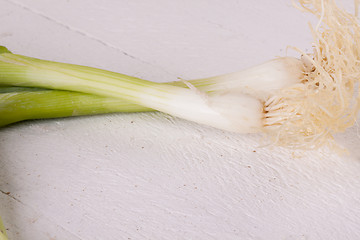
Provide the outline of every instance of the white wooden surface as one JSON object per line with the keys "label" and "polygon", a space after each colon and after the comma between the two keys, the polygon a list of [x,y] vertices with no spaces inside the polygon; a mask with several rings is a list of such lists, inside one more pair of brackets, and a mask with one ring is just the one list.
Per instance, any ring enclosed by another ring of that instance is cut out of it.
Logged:
{"label": "white wooden surface", "polygon": [[[233,134],[202,126],[158,113],[110,114],[102,116],[36,121],[17,124],[0,130],[0,212],[12,240],[99,239],[337,239],[360,239],[360,143],[356,126],[338,137],[339,141],[349,149],[350,155],[340,156],[323,152],[293,152],[278,148],[258,148],[262,136]],[[90,0],[86,1],[62,0],[0,0],[0,43],[16,53],[47,59],[81,64],[108,69],[156,81],[171,81],[179,77],[190,79],[236,71],[273,58],[286,55],[286,45],[294,45],[304,49],[311,49],[311,39],[306,22],[314,19],[295,10],[288,0],[267,1],[217,0],[148,1],[144,0]],[[340,2],[351,10],[352,0]]]}

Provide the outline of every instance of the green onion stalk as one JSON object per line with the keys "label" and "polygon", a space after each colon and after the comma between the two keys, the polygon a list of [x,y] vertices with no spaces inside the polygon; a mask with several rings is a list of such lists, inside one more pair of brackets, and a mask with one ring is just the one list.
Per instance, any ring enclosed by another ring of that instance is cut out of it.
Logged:
{"label": "green onion stalk", "polygon": [[74,116],[91,115],[118,112],[138,112],[153,111],[153,109],[148,108],[117,99],[108,97],[103,97],[84,93],[58,90],[18,87],[0,87],[0,127],[24,120],[37,119],[58,118]]}

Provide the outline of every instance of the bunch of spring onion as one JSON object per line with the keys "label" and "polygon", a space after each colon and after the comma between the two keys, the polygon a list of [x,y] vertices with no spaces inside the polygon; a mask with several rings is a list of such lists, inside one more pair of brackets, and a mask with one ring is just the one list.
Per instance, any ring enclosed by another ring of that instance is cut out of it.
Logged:
{"label": "bunch of spring onion", "polygon": [[11,53],[4,47],[0,48],[0,126],[28,119],[49,118],[116,112],[127,112],[156,110],[199,123],[230,131],[242,133],[265,132],[276,144],[296,148],[316,148],[328,144],[333,144],[333,134],[344,130],[354,124],[359,110],[358,82],[360,78],[360,27],[355,16],[339,8],[333,0],[299,0],[298,8],[303,11],[312,13],[318,17],[320,23],[314,28],[310,26],[314,38],[313,53],[305,53],[298,49],[301,58],[283,57],[266,62],[260,65],[240,72],[204,79],[166,83],[156,83],[121,74],[83,66],[41,60]]}

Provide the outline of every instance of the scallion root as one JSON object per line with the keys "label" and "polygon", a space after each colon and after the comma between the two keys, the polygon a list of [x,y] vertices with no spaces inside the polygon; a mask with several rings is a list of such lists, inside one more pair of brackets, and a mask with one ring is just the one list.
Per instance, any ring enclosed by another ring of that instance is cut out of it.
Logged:
{"label": "scallion root", "polygon": [[317,148],[324,145],[334,145],[333,134],[341,132],[354,125],[359,111],[360,50],[360,29],[357,18],[353,15],[339,8],[333,0],[299,0],[300,4],[299,9],[314,14],[320,20],[316,28],[310,27],[314,38],[313,53],[307,54],[296,48],[303,55],[304,71],[302,82],[280,90],[265,103],[264,109],[265,113],[264,124],[266,132],[271,135],[277,144],[297,148]]}

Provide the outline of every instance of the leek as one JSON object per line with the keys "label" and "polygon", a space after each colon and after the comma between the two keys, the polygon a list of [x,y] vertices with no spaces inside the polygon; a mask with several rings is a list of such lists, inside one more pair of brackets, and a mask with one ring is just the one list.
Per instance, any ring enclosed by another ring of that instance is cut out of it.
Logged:
{"label": "leek", "polygon": [[[360,29],[356,17],[339,8],[333,0],[299,0],[301,10],[312,13],[320,19],[316,28],[311,28],[314,39],[314,53],[306,53],[294,48],[302,54],[301,59],[287,57],[274,59],[263,64],[240,72],[215,77],[169,84],[158,83],[104,70],[88,67],[42,60],[10,53],[6,48],[0,48],[0,85],[21,87],[42,88],[41,91],[25,91],[2,93],[2,110],[7,117],[3,117],[3,125],[16,121],[38,117],[54,117],[101,113],[116,111],[145,111],[153,109],[186,119],[225,130],[242,133],[265,132],[278,144],[298,148],[316,148],[326,144],[333,144],[333,134],[344,130],[354,124],[359,109],[358,84],[360,76]],[[41,99],[40,92],[49,96]],[[49,105],[44,104],[46,100]]]}

